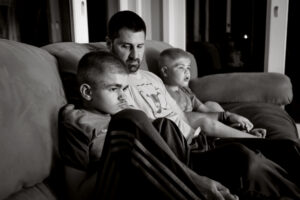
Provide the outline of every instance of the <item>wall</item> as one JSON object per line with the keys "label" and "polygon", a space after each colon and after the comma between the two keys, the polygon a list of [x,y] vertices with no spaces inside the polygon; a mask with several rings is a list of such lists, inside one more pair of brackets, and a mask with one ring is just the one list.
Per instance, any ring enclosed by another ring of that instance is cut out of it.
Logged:
{"label": "wall", "polygon": [[281,1],[283,0],[268,0],[267,4],[266,31],[265,54],[264,72],[278,72],[284,74],[285,70],[285,62],[286,46],[287,32],[288,10],[289,0]]}
{"label": "wall", "polygon": [[[147,39],[161,40],[179,48],[186,49],[186,1],[182,0],[157,0],[153,1],[143,0],[110,0],[108,4],[108,15],[110,16],[118,10],[131,10],[139,14],[145,21],[147,25]],[[285,69],[286,34],[287,30],[287,26],[288,0],[283,1],[281,0],[268,0],[267,20],[266,35],[265,57],[264,70],[266,72],[275,72],[284,73]],[[75,31],[78,29],[77,33],[75,37],[83,39],[75,39],[76,42],[86,42],[87,38],[85,34],[89,31],[85,28],[87,23],[84,18],[86,17],[85,9],[82,6],[86,0],[79,0],[81,1],[72,0],[73,4],[76,3],[79,5],[73,5],[74,27]],[[75,20],[83,24],[77,26]],[[79,29],[75,27],[82,27]]]}
{"label": "wall", "polygon": [[186,20],[185,7],[185,1],[181,0],[158,0],[154,1],[136,0],[118,0],[119,10],[132,10],[138,14],[144,19],[147,26],[147,39],[151,39],[160,40],[168,43],[176,47],[180,48],[185,49],[186,41],[186,33],[185,29],[186,25],[185,18]]}

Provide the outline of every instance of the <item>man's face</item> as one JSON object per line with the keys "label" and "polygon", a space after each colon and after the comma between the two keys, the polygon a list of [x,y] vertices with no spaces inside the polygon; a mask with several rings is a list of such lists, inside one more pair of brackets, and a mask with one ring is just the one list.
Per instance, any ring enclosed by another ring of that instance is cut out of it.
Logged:
{"label": "man's face", "polygon": [[173,85],[187,87],[189,83],[191,74],[190,73],[191,63],[190,59],[183,57],[181,57],[177,59],[172,61],[170,59],[169,62],[167,64],[167,68],[166,72],[168,80],[168,84]]}
{"label": "man's face", "polygon": [[145,33],[142,31],[138,32],[134,32],[126,28],[124,28],[119,31],[119,37],[114,39],[115,40],[111,41],[110,47],[111,51],[125,62],[128,68],[130,73],[133,73],[137,71],[140,67],[144,54]]}
{"label": "man's face", "polygon": [[128,108],[128,105],[126,95],[128,87],[128,75],[126,74],[119,74],[108,72],[106,72],[98,77],[95,86],[91,87],[91,92],[92,98],[91,102],[90,102],[92,106],[96,111],[108,114],[114,114],[126,108]]}

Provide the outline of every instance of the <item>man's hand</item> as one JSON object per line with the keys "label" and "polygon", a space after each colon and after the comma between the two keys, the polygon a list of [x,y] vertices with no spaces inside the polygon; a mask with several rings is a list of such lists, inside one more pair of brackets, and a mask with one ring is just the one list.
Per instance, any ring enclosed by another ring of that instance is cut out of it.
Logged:
{"label": "man's hand", "polygon": [[227,188],[218,182],[208,178],[208,177],[201,176],[201,178],[196,180],[195,182],[203,195],[205,199],[210,200],[237,200],[239,199],[238,196],[231,194],[228,188]]}

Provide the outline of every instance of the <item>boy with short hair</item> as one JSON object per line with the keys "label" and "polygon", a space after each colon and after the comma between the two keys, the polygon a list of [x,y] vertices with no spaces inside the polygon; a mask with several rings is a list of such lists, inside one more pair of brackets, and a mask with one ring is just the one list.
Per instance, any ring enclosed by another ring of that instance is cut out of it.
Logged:
{"label": "boy with short hair", "polygon": [[[194,128],[199,126],[208,136],[219,137],[265,137],[266,133],[266,129],[252,129],[253,127],[252,123],[247,119],[239,115],[225,111],[217,102],[213,102],[211,101],[203,103],[198,99],[188,86],[189,86],[190,76],[191,58],[189,53],[179,48],[170,48],[160,52],[159,63],[162,78],[170,95],[173,97],[179,106],[186,115],[190,123]],[[234,124],[230,124],[233,118]]]}
{"label": "boy with short hair", "polygon": [[[125,108],[129,107],[126,100],[125,93],[128,88],[128,71],[126,67],[123,67],[123,62],[117,57],[111,54],[104,52],[93,52],[79,61],[77,76],[81,98],[82,109],[76,109],[72,114],[79,119],[77,124],[78,130],[82,130],[83,133],[87,134],[86,137],[91,137],[88,135],[92,135],[92,145],[89,147],[93,155],[90,161],[99,159],[102,149],[108,125],[111,119],[110,115],[117,113]],[[73,110],[74,106],[70,105],[63,111],[68,113],[68,110]],[[88,163],[81,163],[86,166]],[[89,128],[93,126],[93,130]],[[102,65],[99,65],[100,61]]]}

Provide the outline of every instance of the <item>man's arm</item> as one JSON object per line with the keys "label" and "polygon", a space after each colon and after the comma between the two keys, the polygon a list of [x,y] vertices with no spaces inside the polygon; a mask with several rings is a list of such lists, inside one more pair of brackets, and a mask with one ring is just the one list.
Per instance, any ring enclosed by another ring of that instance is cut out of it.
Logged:
{"label": "man's arm", "polygon": [[[92,140],[95,128],[86,123],[87,119],[91,124],[96,124],[94,118],[90,117],[87,118],[87,113],[82,110],[75,109],[74,105],[68,105],[63,107],[60,113],[60,148],[59,148],[62,159],[64,163],[64,177],[67,197],[72,200],[91,199],[94,189],[96,185],[96,181],[98,173],[97,164],[97,159],[101,156],[93,154],[101,154],[102,150],[102,146],[97,143],[97,148],[93,148],[94,142],[97,140]],[[92,155],[90,152],[91,148],[93,150]],[[97,149],[101,148],[100,150]]]}

